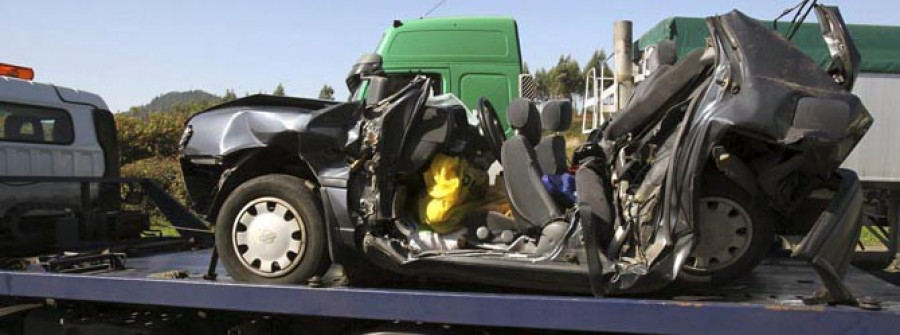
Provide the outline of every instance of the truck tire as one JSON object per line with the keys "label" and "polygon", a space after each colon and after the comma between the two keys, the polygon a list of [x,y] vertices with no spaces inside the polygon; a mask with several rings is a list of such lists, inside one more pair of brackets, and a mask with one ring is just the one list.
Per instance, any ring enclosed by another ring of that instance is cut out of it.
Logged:
{"label": "truck tire", "polygon": [[327,262],[327,237],[317,195],[308,185],[307,181],[290,175],[272,174],[255,178],[245,182],[234,190],[225,201],[216,220],[215,234],[217,253],[230,276],[237,281],[266,284],[305,284],[310,278],[318,273]]}
{"label": "truck tire", "polygon": [[689,286],[700,285],[722,285],[751,272],[767,254],[775,238],[775,230],[776,216],[766,204],[723,176],[713,172],[706,180],[697,213],[698,221],[695,231],[700,231],[700,240],[686,261],[678,277],[678,281]]}

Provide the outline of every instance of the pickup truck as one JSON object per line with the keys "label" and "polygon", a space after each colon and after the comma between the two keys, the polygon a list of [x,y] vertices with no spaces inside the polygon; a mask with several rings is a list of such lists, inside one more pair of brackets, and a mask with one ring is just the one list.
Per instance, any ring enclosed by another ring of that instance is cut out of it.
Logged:
{"label": "pickup truck", "polygon": [[83,185],[77,182],[54,182],[49,179],[119,178],[119,150],[114,119],[105,102],[96,94],[33,81],[34,71],[25,67],[0,64],[0,166],[0,212],[0,252],[10,254],[37,250],[53,245],[69,245],[77,241],[100,241],[122,238],[139,238],[143,230],[148,229],[149,221],[144,215],[122,210],[119,184],[109,183]]}

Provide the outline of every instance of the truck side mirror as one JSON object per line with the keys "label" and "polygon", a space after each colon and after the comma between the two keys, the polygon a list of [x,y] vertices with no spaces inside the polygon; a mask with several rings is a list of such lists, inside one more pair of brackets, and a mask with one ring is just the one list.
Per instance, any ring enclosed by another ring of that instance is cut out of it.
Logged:
{"label": "truck side mirror", "polygon": [[346,78],[346,83],[350,92],[354,92],[360,85],[364,77],[383,73],[382,62],[382,57],[377,54],[364,54],[351,69]]}
{"label": "truck side mirror", "polygon": [[519,97],[534,101],[537,99],[537,89],[535,80],[533,75],[529,74],[520,74],[518,78],[518,89]]}

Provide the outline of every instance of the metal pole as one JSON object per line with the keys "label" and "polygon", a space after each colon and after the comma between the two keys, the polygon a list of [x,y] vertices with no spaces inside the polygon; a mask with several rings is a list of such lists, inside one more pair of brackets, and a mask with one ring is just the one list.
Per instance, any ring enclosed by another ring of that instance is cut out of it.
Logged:
{"label": "metal pole", "polygon": [[210,260],[208,267],[207,273],[202,277],[206,280],[215,281],[217,278],[217,273],[216,271],[219,258],[218,256],[217,249],[213,247]]}
{"label": "metal pole", "polygon": [[632,22],[627,20],[614,21],[614,47],[616,72],[615,70],[616,80],[618,84],[617,109],[623,108],[631,97],[634,86],[634,82],[632,52],[633,47],[632,42]]}

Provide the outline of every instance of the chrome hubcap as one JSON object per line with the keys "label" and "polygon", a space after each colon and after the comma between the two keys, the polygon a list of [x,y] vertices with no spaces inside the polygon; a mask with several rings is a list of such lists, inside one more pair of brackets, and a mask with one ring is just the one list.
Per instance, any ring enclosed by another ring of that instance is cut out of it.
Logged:
{"label": "chrome hubcap", "polygon": [[286,274],[295,268],[302,258],[306,243],[305,225],[295,209],[281,199],[269,197],[255,199],[250,202],[239,212],[232,229],[233,246],[237,255],[245,267],[256,274],[267,277],[276,277]]}
{"label": "chrome hubcap", "polygon": [[720,197],[705,197],[700,200],[699,217],[699,223],[700,239],[699,243],[688,258],[685,266],[690,269],[698,271],[709,272],[716,271],[732,264],[742,257],[749,249],[752,232],[751,218],[745,209],[735,202],[729,199]]}

